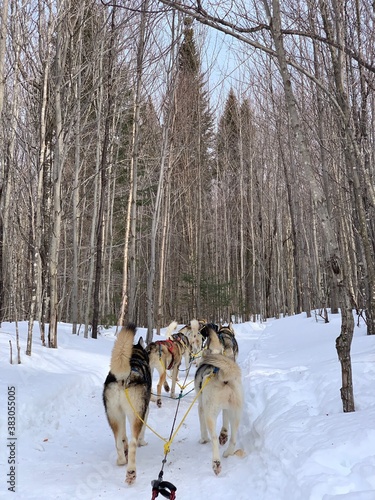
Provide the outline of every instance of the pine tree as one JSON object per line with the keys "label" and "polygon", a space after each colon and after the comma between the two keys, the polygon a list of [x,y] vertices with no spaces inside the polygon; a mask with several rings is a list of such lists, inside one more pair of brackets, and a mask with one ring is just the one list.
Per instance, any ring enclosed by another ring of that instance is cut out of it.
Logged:
{"label": "pine tree", "polygon": [[176,96],[175,100],[176,112],[172,136],[174,151],[173,177],[176,201],[178,199],[176,226],[176,258],[172,260],[177,262],[174,275],[179,276],[179,288],[178,299],[188,306],[186,313],[190,318],[195,316],[201,310],[201,297],[200,288],[202,280],[202,275],[208,272],[202,260],[202,249],[204,234],[202,234],[203,214],[203,207],[206,202],[204,192],[210,185],[212,174],[212,138],[213,122],[204,80],[204,76],[201,71],[201,64],[195,41],[192,20],[188,17],[185,21],[183,37],[178,56],[179,70],[177,79]]}

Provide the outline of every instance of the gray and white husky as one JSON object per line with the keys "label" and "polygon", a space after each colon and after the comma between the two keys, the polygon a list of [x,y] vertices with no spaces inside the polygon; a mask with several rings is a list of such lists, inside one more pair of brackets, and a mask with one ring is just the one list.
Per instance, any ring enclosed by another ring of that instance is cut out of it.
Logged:
{"label": "gray and white husky", "polygon": [[[152,380],[148,354],[144,348],[142,338],[137,344],[133,345],[136,328],[134,324],[130,323],[119,332],[113,348],[111,357],[110,370],[104,384],[103,399],[106,415],[114,436],[117,453],[117,465],[123,465],[128,464],[125,481],[130,485],[136,480],[136,448],[147,444],[144,440],[145,426],[144,424],[147,420],[151,391]],[[131,433],[129,444],[126,433],[126,418],[129,422]]]}
{"label": "gray and white husky", "polygon": [[[243,395],[241,371],[237,363],[229,357],[219,353],[206,353],[195,375],[195,391],[199,394],[198,401],[198,407],[201,437],[200,443],[207,443],[211,437],[212,445],[212,466],[216,475],[221,472],[221,465],[219,447],[219,439],[216,428],[216,424],[219,413],[223,411],[223,421],[229,422],[231,431],[228,448],[223,453],[224,458],[230,455],[243,455],[243,450],[236,450],[236,442],[243,406]],[[223,435],[223,428],[220,435],[220,443],[224,444],[228,437],[228,431]]]}

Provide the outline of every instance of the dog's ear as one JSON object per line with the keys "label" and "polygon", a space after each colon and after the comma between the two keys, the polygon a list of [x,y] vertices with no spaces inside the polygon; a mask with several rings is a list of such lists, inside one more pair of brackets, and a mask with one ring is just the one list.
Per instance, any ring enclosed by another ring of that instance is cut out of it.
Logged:
{"label": "dog's ear", "polygon": [[139,342],[138,340],[138,345],[140,345],[144,350],[146,346],[146,345],[143,339],[143,337],[140,337]]}
{"label": "dog's ear", "polygon": [[209,335],[209,330],[213,330],[214,332],[218,333],[219,330],[218,325],[217,325],[213,323],[207,323],[200,331],[200,332],[204,338],[207,338]]}
{"label": "dog's ear", "polygon": [[209,334],[209,326],[211,326],[207,324],[205,325],[200,329],[200,333],[205,339],[208,338]]}

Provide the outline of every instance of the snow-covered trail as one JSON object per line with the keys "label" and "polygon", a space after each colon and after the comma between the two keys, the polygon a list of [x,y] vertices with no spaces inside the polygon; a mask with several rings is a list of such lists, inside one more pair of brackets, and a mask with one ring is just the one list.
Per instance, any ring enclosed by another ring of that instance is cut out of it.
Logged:
{"label": "snow-covered trail", "polygon": [[[212,497],[218,500],[375,500],[375,401],[373,394],[375,375],[375,338],[367,336],[365,327],[356,328],[352,351],[353,374],[357,412],[343,415],[339,392],[341,377],[334,341],[340,330],[340,317],[332,317],[328,325],[302,315],[262,323],[246,323],[235,325],[244,389],[244,409],[237,445],[245,450],[246,457],[233,456],[223,459],[221,476],[215,476],[211,468],[211,445],[199,445],[199,426],[196,403],[187,415],[171,446],[164,469],[164,479],[176,485],[178,500],[205,500]],[[98,340],[72,336],[70,325],[59,324],[59,350],[42,348],[36,336],[31,358],[22,354],[22,365],[9,365],[8,342],[15,339],[14,324],[3,324],[0,330],[0,406],[1,410],[0,497],[43,500],[106,499],[117,500],[125,498],[147,500],[151,498],[151,481],[157,478],[164,458],[164,440],[169,438],[178,402],[164,395],[162,409],[151,403],[148,423],[160,436],[146,430],[148,445],[137,450],[137,481],[130,487],[125,484],[125,467],[117,467],[114,440],[105,416],[102,401],[102,385],[107,374],[114,338],[114,329],[103,333]],[[17,407],[17,447],[16,494],[7,492],[6,473],[9,468],[5,421],[7,388],[10,384],[15,387]],[[195,396],[191,384],[183,393],[175,425],[176,429]],[[26,323],[20,325],[22,353],[25,348],[27,327]],[[188,381],[193,379],[195,368],[191,368]],[[184,380],[184,372],[180,373],[180,381]],[[157,380],[154,372],[154,389]]]}
{"label": "snow-covered trail", "polygon": [[[22,356],[23,365],[19,366],[5,366],[5,377],[17,387],[17,421],[19,432],[17,447],[17,497],[28,499],[91,499],[95,498],[112,499],[127,497],[143,499],[151,498],[151,481],[157,478],[164,458],[164,441],[147,429],[146,434],[148,445],[137,450],[137,481],[131,488],[124,483],[125,467],[116,466],[116,456],[113,437],[105,416],[102,401],[102,385],[108,371],[110,355],[114,340],[113,332],[109,332],[96,341],[71,336],[69,325],[60,325],[59,349],[55,351],[35,345],[32,357]],[[164,478],[178,487],[178,499],[203,498],[211,494],[214,487],[216,498],[238,497],[237,474],[232,474],[243,460],[237,457],[230,457],[224,460],[223,471],[218,479],[211,470],[211,445],[199,445],[199,425],[196,403],[187,415],[171,446],[164,469]],[[151,403],[148,425],[165,439],[169,438],[177,406],[177,400],[173,400],[165,394],[162,409]],[[187,395],[181,399],[174,430],[184,417],[195,396],[191,383],[184,391]],[[254,337],[245,332],[237,335],[240,347],[240,360],[246,362],[248,354],[259,332]],[[193,380],[195,367],[191,367],[187,382]],[[180,381],[184,381],[185,373],[180,372]],[[154,372],[154,387],[158,378]],[[244,446],[240,439],[239,445]]]}

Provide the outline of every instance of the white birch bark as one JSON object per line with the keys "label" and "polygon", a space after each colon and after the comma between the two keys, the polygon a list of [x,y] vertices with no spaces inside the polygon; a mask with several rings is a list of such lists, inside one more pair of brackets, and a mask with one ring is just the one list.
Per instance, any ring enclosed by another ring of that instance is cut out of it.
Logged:
{"label": "white birch bark", "polygon": [[352,300],[345,280],[348,270],[345,266],[345,262],[342,258],[335,231],[329,214],[325,195],[314,174],[312,163],[302,130],[295,97],[293,92],[290,75],[287,64],[281,30],[281,20],[279,0],[272,0],[272,15],[266,0],[263,1],[269,16],[272,20],[272,35],[275,45],[280,72],[283,82],[285,97],[294,136],[310,186],[311,192],[326,240],[328,244],[328,252],[333,278],[339,286],[342,321],[341,333],[336,342],[338,353],[342,368],[342,383],[341,394],[344,412],[354,411],[354,402],[350,350],[354,329],[354,321],[352,313]]}
{"label": "white birch bark", "polygon": [[123,271],[122,299],[118,325],[123,325],[125,321],[125,315],[128,315],[131,321],[135,321],[136,275],[136,221],[137,213],[136,206],[138,156],[140,125],[140,108],[142,97],[142,82],[144,67],[144,56],[147,33],[147,12],[149,0],[144,0],[142,3],[136,59],[136,74],[135,87],[133,101],[133,121],[131,151],[130,180],[124,246]]}

